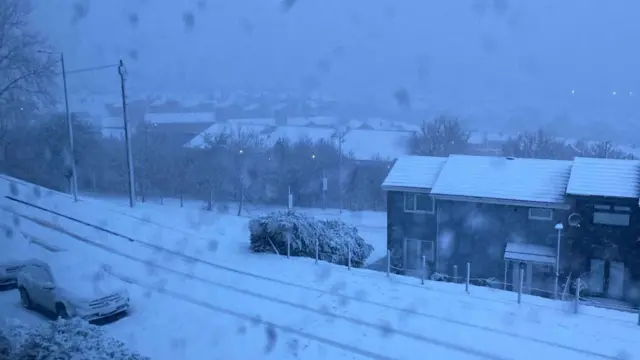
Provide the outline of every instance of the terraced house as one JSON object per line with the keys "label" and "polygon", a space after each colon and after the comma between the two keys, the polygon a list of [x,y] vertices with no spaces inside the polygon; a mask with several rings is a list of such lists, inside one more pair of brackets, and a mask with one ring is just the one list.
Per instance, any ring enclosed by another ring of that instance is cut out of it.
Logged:
{"label": "terraced house", "polygon": [[[472,264],[472,277],[493,279],[508,284],[519,284],[520,269],[524,269],[523,291],[541,295],[559,294],[564,285],[579,277],[587,282],[589,295],[639,303],[640,255],[639,197],[640,162],[631,160],[577,158],[572,161],[510,158],[485,156],[453,155],[447,158],[410,156],[398,158],[382,186],[387,193],[388,209],[387,241],[393,267],[408,275],[421,274],[424,270],[422,259],[426,260],[426,271],[453,274],[452,268],[465,269],[467,261]],[[514,285],[503,285],[513,290]]]}

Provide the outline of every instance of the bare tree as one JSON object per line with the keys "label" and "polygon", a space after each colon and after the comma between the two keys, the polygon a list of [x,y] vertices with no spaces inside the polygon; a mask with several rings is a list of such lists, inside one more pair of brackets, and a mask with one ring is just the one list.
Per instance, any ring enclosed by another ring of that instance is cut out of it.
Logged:
{"label": "bare tree", "polygon": [[557,159],[569,159],[573,156],[564,142],[553,137],[548,134],[543,129],[533,132],[526,132],[521,134],[514,138],[510,138],[503,146],[503,155],[524,158]]}
{"label": "bare tree", "polygon": [[57,64],[56,57],[42,53],[46,49],[46,42],[44,38],[29,28],[28,19],[32,9],[29,0],[3,0],[0,4],[0,102],[7,102],[10,95],[16,98],[35,100],[51,100],[50,92],[54,77]]}
{"label": "bare tree", "polygon": [[609,141],[589,142],[584,140],[580,140],[573,144],[572,147],[578,156],[600,158],[625,159],[629,159],[633,157],[629,154],[617,148]]}
{"label": "bare tree", "polygon": [[432,156],[447,156],[454,153],[463,153],[467,150],[470,133],[465,130],[458,118],[445,116],[440,116],[433,120],[422,124],[419,132],[415,133],[412,137],[409,145],[411,153],[415,155]]}

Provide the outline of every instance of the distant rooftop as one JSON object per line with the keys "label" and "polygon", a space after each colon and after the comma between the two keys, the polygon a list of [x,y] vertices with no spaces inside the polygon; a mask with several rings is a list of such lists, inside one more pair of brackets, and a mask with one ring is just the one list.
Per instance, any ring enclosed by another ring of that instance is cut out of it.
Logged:
{"label": "distant rooftop", "polygon": [[307,139],[311,140],[313,142],[317,142],[321,140],[331,141],[335,132],[332,128],[304,127],[306,126],[278,126],[271,133],[263,135],[268,145],[273,145],[280,139],[285,139],[294,142],[298,142]]}
{"label": "distant rooftop", "polygon": [[349,130],[344,137],[343,152],[346,154],[352,153],[356,160],[371,160],[377,157],[386,160],[394,160],[401,156],[409,155],[409,141],[413,133],[408,131],[393,131],[371,130],[358,129],[354,130]]}
{"label": "distant rooftop", "polygon": [[265,118],[230,118],[226,121],[229,123],[252,124],[255,125],[271,126],[275,126],[276,124],[276,119],[271,117],[267,117]]}
{"label": "distant rooftop", "polygon": [[206,146],[208,137],[213,137],[225,134],[232,136],[239,137],[244,135],[253,134],[259,135],[264,131],[269,129],[269,126],[252,124],[245,124],[233,122],[228,123],[217,123],[211,126],[188,142],[185,147],[200,148]]}
{"label": "distant rooftop", "polygon": [[287,119],[287,125],[296,126],[310,126],[317,125],[315,126],[334,127],[339,124],[339,119],[335,117],[329,116],[312,116],[308,117],[293,117]]}
{"label": "distant rooftop", "polygon": [[144,117],[146,122],[153,124],[165,124],[188,123],[215,123],[215,113],[209,112],[178,112],[176,113],[146,113]]}

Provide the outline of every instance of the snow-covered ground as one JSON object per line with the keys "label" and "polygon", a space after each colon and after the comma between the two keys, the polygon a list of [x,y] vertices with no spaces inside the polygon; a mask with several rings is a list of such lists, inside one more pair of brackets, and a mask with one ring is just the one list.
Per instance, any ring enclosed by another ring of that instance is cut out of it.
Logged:
{"label": "snow-covered ground", "polygon": [[[108,266],[111,273],[127,285],[132,295],[133,309],[130,316],[105,327],[110,334],[153,359],[255,359],[260,358],[289,359],[472,359],[632,359],[639,354],[637,315],[583,306],[574,314],[570,304],[525,295],[519,306],[514,293],[472,286],[468,295],[461,285],[430,282],[421,286],[419,280],[366,270],[354,270],[306,259],[252,254],[248,252],[247,218],[217,214],[213,222],[165,205],[161,212],[148,205],[132,210],[105,202],[85,200],[75,204],[67,196],[35,190],[32,186],[10,186],[0,178],[2,227],[16,229],[12,233],[5,231],[0,258],[35,256],[54,262],[58,251],[72,252]],[[47,320],[20,309],[18,293],[11,291],[0,294],[0,315],[34,323]],[[6,199],[5,195],[49,209],[45,212],[26,204]],[[35,239],[40,245],[26,243],[26,238]]]}
{"label": "snow-covered ground", "polygon": [[[216,206],[212,212],[204,211],[205,201],[185,200],[181,208],[179,199],[169,198],[162,199],[162,205],[159,199],[155,198],[148,199],[145,203],[138,202],[133,209],[129,208],[129,200],[125,197],[85,195],[81,197],[90,200],[98,200],[117,205],[120,210],[147,220],[151,219],[155,222],[179,228],[190,228],[202,233],[216,233],[227,229],[227,220],[245,223],[245,220],[226,215],[237,215],[239,203],[226,203],[222,206]],[[374,250],[367,262],[372,263],[386,256],[387,243],[386,212],[366,211],[357,212],[353,211],[342,211],[332,208],[327,209],[296,207],[295,210],[304,212],[319,219],[339,219],[357,227],[361,236],[370,244],[374,246]],[[253,218],[274,211],[286,210],[286,206],[260,205],[246,203],[239,218]]]}

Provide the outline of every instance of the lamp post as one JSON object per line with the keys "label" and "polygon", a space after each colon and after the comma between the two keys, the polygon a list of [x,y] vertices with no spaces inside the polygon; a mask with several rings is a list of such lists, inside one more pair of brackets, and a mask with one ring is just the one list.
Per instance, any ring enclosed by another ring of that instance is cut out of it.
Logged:
{"label": "lamp post", "polygon": [[563,229],[563,225],[560,221],[559,223],[555,225],[555,229],[557,232],[556,256],[555,275],[554,296],[557,300],[558,296],[559,276],[560,259],[561,239]]}
{"label": "lamp post", "polygon": [[343,154],[342,145],[344,138],[345,133],[341,126],[336,129],[336,131],[332,137],[336,139],[338,143],[339,159],[339,177],[338,181],[339,185],[339,199],[340,205],[339,212],[342,213],[343,211],[343,187],[342,183],[343,179]]}
{"label": "lamp post", "polygon": [[[71,172],[72,170],[71,179],[71,190],[73,197],[74,201],[78,201],[77,188],[78,183],[77,178],[75,151],[73,131],[73,127],[70,114],[68,98],[66,70],[63,52],[59,52],[63,84],[65,107],[66,118],[68,129],[68,133],[70,145],[70,150]],[[39,53],[49,54],[51,55],[56,54],[48,51],[40,50]]]}

